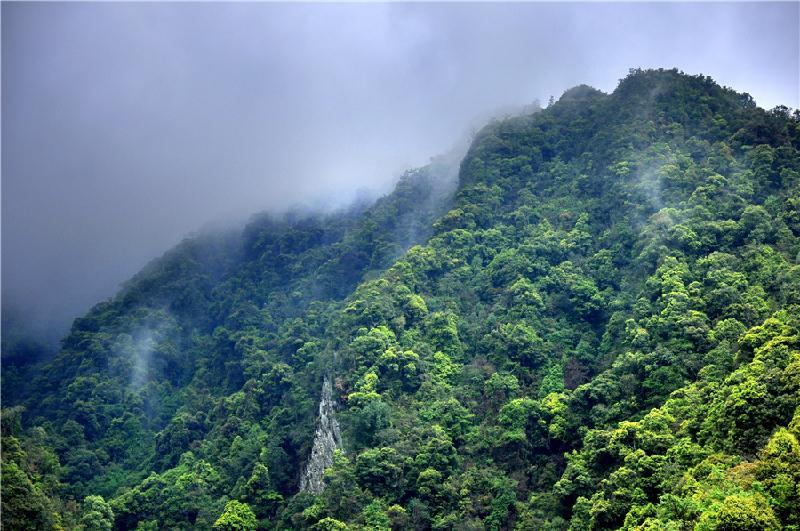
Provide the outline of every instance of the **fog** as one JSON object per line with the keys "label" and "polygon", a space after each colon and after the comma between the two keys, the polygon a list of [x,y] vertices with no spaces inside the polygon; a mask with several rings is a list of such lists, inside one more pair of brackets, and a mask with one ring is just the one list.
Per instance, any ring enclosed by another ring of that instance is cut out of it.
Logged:
{"label": "fog", "polygon": [[299,203],[325,208],[344,204],[366,190],[384,193],[404,169],[425,164],[431,156],[447,151],[498,110],[559,96],[565,90],[582,82],[610,92],[631,67],[674,67],[711,76],[723,84],[751,94],[760,106],[799,106],[798,4],[692,3],[441,4],[13,3],[2,3],[2,310],[50,339],[63,333],[72,318],[109,295],[141,266],[208,222],[240,223],[259,210],[282,210]]}

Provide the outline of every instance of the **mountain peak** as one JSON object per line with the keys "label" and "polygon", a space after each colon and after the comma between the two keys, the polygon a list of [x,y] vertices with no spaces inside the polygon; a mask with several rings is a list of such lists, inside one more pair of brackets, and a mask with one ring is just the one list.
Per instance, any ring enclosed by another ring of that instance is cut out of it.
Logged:
{"label": "mountain peak", "polygon": [[395,191],[371,205],[332,214],[256,219],[233,241],[189,241],[147,267],[116,297],[77,322],[58,357],[27,374],[4,366],[4,380],[27,390],[2,399],[28,408],[4,412],[3,453],[3,517],[8,528],[55,527],[55,514],[66,527],[207,529],[238,516],[246,529],[565,529],[799,528],[800,346],[800,128],[786,113],[767,113],[711,79],[670,70],[633,70],[610,95],[579,84],[542,112],[495,121],[482,130],[461,162],[458,189],[452,194],[451,162],[438,160],[399,181]]}
{"label": "mountain peak", "polygon": [[606,94],[595,88],[585,84],[581,84],[571,88],[564,92],[558,101],[560,102],[584,100],[605,96]]}

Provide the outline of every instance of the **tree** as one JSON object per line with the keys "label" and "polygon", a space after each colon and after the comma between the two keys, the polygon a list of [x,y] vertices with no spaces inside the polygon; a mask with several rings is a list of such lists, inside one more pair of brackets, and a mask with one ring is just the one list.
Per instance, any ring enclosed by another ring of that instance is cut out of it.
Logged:
{"label": "tree", "polygon": [[257,526],[256,517],[249,505],[235,500],[230,500],[226,505],[224,511],[214,524],[214,529],[230,531],[251,531],[255,530]]}
{"label": "tree", "polygon": [[81,527],[87,531],[110,531],[114,525],[114,514],[109,504],[100,496],[87,496],[84,501],[83,508],[83,515],[81,519]]}
{"label": "tree", "polygon": [[703,514],[695,528],[699,531],[780,531],[781,526],[765,498],[757,493],[752,494],[737,494],[726,497],[721,505]]}

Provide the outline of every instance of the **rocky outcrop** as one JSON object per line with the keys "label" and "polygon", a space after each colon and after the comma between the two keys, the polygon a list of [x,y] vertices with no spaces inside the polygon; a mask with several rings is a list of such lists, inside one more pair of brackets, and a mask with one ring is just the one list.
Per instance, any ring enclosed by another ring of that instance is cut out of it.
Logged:
{"label": "rocky outcrop", "polygon": [[325,470],[333,464],[334,450],[342,448],[340,429],[334,414],[335,403],[333,399],[332,386],[327,375],[323,380],[322,393],[319,406],[319,414],[315,436],[310,457],[302,475],[300,487],[301,492],[306,491],[316,494],[321,493],[324,488],[323,476]]}

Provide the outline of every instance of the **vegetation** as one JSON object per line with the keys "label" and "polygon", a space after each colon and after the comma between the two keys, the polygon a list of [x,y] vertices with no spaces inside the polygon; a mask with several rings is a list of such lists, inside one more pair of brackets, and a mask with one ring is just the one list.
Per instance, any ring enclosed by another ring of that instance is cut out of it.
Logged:
{"label": "vegetation", "polygon": [[[76,321],[58,356],[25,370],[34,377],[4,379],[2,521],[8,529],[632,529],[763,530],[800,528],[800,113],[757,108],[750,97],[716,85],[710,78],[665,70],[635,70],[609,95],[581,85],[538,113],[492,122],[479,132],[461,164],[456,190],[443,184],[441,161],[407,175],[392,193],[374,204],[335,214],[256,218],[240,235],[205,236],[186,241],[133,278],[118,295]],[[326,475],[322,494],[298,493],[300,474],[311,448],[322,376],[332,376],[344,444]]]}

